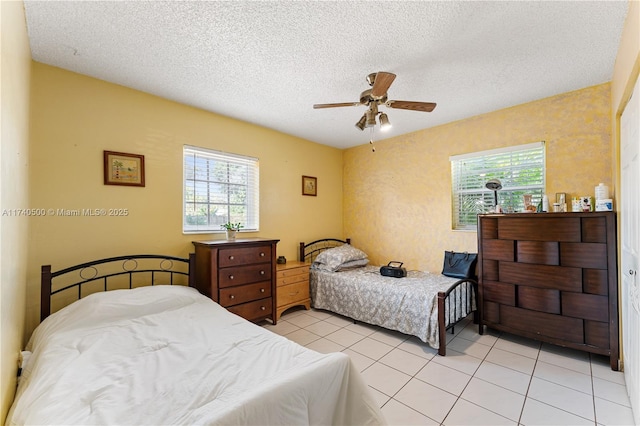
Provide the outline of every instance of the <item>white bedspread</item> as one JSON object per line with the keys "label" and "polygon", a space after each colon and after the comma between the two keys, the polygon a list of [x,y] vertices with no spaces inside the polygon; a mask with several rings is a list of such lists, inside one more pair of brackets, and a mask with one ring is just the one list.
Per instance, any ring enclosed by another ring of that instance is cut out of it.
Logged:
{"label": "white bedspread", "polygon": [[[341,272],[329,272],[311,268],[310,283],[312,304],[315,308],[324,309],[367,323],[377,325],[417,337],[434,348],[439,349],[439,334],[437,293],[446,290],[459,279],[422,271],[409,271],[406,278],[397,278],[381,276],[379,272],[380,267],[370,265]],[[452,324],[467,316],[470,312],[469,306],[475,307],[475,301],[468,302],[467,295],[472,294],[471,289],[460,286],[453,291],[449,298],[445,320],[446,325]]]}
{"label": "white bedspread", "polygon": [[319,354],[232,314],[191,288],[179,286],[157,286],[93,294],[50,316],[36,329],[26,349],[33,353],[23,371],[16,398],[6,424],[94,424],[127,425],[214,424],[236,425],[383,424],[384,420],[374,399],[345,353]]}

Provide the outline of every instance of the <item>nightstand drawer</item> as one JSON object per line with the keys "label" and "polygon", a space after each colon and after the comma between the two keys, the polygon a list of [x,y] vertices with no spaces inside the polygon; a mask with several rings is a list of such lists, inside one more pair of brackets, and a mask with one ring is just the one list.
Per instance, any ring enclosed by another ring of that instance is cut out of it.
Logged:
{"label": "nightstand drawer", "polygon": [[291,277],[300,275],[304,275],[309,276],[309,267],[308,265],[297,267],[292,267],[288,269],[283,269],[286,265],[278,267],[277,276],[278,279],[287,277]]}
{"label": "nightstand drawer", "polygon": [[229,287],[220,289],[219,304],[224,307],[236,305],[260,299],[271,296],[271,281],[265,281],[263,282],[240,286]]}
{"label": "nightstand drawer", "polygon": [[247,284],[271,279],[271,264],[268,263],[254,265],[233,267],[221,269],[218,272],[218,284],[220,288]]}
{"label": "nightstand drawer", "polygon": [[299,302],[304,300],[309,299],[309,283],[307,279],[306,281],[279,287],[277,290],[277,302],[278,306],[282,306],[290,304],[295,302]]}
{"label": "nightstand drawer", "polygon": [[309,280],[309,274],[307,273],[308,274],[303,274],[295,275],[287,277],[278,277],[277,282],[277,286],[283,286],[298,283],[304,281],[308,284]]}

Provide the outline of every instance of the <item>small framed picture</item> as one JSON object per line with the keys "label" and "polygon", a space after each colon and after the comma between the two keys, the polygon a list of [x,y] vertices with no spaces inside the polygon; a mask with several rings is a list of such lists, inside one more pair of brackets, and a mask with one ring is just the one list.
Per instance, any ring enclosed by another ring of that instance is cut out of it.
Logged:
{"label": "small framed picture", "polygon": [[104,151],[104,185],[111,185],[138,186],[145,187],[145,176],[144,155],[131,154],[111,151]]}
{"label": "small framed picture", "polygon": [[317,196],[317,179],[316,177],[306,176],[302,176],[302,195],[315,196]]}

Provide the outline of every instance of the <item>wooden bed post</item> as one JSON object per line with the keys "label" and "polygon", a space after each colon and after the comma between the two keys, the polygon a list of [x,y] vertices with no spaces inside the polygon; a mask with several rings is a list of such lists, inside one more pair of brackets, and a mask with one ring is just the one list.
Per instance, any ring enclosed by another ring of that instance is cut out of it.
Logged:
{"label": "wooden bed post", "polygon": [[52,278],[51,273],[51,265],[42,265],[41,270],[41,322],[50,314],[51,306],[51,282]]}

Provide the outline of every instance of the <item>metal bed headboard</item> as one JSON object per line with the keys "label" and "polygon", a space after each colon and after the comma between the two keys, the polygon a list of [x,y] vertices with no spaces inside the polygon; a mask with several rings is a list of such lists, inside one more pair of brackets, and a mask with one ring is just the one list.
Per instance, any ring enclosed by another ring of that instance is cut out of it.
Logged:
{"label": "metal bed headboard", "polygon": [[300,242],[299,249],[299,260],[303,262],[312,262],[318,254],[325,250],[343,245],[344,244],[350,244],[352,239],[348,238],[344,240],[331,238],[322,239],[309,243]]}
{"label": "metal bed headboard", "polygon": [[[77,287],[77,300],[82,299],[82,285],[103,281],[103,291],[108,291],[110,279],[114,280],[118,277],[123,277],[128,283],[129,289],[133,288],[134,282],[134,276],[139,277],[146,273],[150,280],[148,285],[157,285],[156,280],[168,276],[169,280],[163,280],[162,284],[174,285],[176,276],[187,276],[188,287],[195,287],[195,253],[186,258],[162,255],[132,255],[107,258],[76,265],[58,271],[52,272],[51,265],[42,265],[41,270],[41,321],[51,314],[51,300],[53,295],[67,291]],[[53,279],[64,276],[73,282],[64,284],[59,288],[53,290]],[[153,262],[156,267],[140,267],[139,260],[145,263]],[[73,278],[73,273],[77,273],[77,277]],[[118,269],[117,262],[121,262]],[[118,282],[122,284],[122,280]]]}

